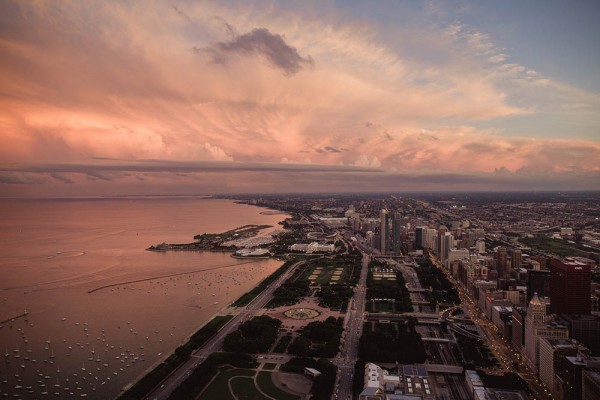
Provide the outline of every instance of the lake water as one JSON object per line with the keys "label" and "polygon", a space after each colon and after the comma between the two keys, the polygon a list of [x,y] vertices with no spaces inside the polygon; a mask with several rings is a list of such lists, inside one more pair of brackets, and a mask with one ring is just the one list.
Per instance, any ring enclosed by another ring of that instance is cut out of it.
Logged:
{"label": "lake water", "polygon": [[[23,398],[58,397],[62,398],[87,396],[92,399],[114,398],[123,387],[166,356],[212,315],[250,289],[282,264],[275,260],[243,260],[231,258],[230,253],[208,252],[152,252],[144,250],[150,245],[163,242],[174,243],[192,242],[194,234],[222,232],[246,224],[267,224],[276,229],[285,216],[260,214],[266,209],[215,199],[193,198],[126,198],[120,199],[36,200],[0,200],[0,322],[0,393]],[[14,318],[26,312],[26,316]]]}

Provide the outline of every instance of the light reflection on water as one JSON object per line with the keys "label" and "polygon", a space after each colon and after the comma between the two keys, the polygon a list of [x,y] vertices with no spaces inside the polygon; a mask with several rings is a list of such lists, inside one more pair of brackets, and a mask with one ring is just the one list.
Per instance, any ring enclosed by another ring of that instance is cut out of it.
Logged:
{"label": "light reflection on water", "polygon": [[246,224],[270,224],[276,228],[281,215],[260,215],[262,209],[220,200],[194,199],[123,199],[117,200],[0,202],[0,255],[0,321],[28,312],[26,316],[2,323],[0,330],[0,393],[19,394],[23,398],[39,398],[46,392],[54,398],[57,392],[61,398],[86,394],[89,399],[113,398],[124,386],[167,355],[211,316],[252,287],[282,263],[274,260],[247,261],[231,258],[228,253],[206,252],[179,252],[157,253],[143,250],[150,245],[162,242],[189,242],[196,233],[220,232]]}

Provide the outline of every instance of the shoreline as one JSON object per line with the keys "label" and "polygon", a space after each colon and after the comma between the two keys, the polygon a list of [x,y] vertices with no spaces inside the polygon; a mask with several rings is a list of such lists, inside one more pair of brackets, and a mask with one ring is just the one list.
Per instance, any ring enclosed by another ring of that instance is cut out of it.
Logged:
{"label": "shoreline", "polygon": [[[184,248],[164,248],[166,249],[158,248],[153,248],[153,246],[147,248],[144,250],[155,252],[181,251],[187,251],[206,252],[210,252],[223,253],[234,252],[238,250],[236,249],[207,249],[195,248],[197,249],[190,248],[192,249]],[[191,244],[180,245],[183,246],[190,245],[194,245],[194,243],[189,243]]]}
{"label": "shoreline", "polygon": [[[218,269],[252,263],[267,259],[272,259],[281,262],[281,265],[259,282],[248,292],[231,301],[204,321],[193,331],[187,336],[182,345],[189,343],[193,335],[212,321],[219,316],[234,315],[225,311],[242,308],[233,305],[249,293],[260,287],[262,283],[280,270],[287,262],[278,257],[272,255],[268,256],[259,256],[251,257],[237,256],[233,253],[239,249],[207,249],[197,248],[193,249],[187,248],[168,248],[162,249],[151,246],[146,251],[164,252],[171,251],[187,251],[231,253],[231,257],[237,259],[249,259],[246,262],[225,266],[168,275],[106,285],[87,291],[90,293],[111,287],[163,278],[177,275],[181,275]],[[177,347],[160,359],[133,380],[122,387],[119,393],[115,396],[115,400],[120,399],[125,393],[158,368],[170,357],[176,353]],[[154,386],[145,396],[152,392],[159,385],[175,372],[184,363],[182,363]],[[278,215],[287,216],[290,214],[277,210],[272,210],[267,207],[259,206],[273,211],[273,214],[267,214],[259,213],[262,215]],[[264,288],[249,301],[254,300],[265,288]],[[227,326],[230,320],[218,330],[219,331]],[[236,228],[231,231],[236,231],[249,225]],[[253,232],[252,237],[257,236],[258,230]],[[190,357],[201,348],[193,350]],[[279,223],[283,222],[288,217],[284,217]],[[193,245],[196,243],[191,243],[187,245]]]}
{"label": "shoreline", "polygon": [[[184,346],[190,342],[194,334],[207,325],[217,317],[222,316],[235,316],[235,309],[240,309],[245,307],[243,306],[235,306],[233,305],[253,290],[261,286],[262,283],[273,275],[277,274],[280,269],[287,263],[281,260],[282,264],[270,274],[255,285],[251,291],[246,293],[232,301],[217,311],[207,319],[197,328],[187,336],[180,346]],[[163,364],[168,359],[174,354],[177,349],[176,348],[157,361],[134,380],[125,385],[114,399],[115,400],[121,399],[124,394]],[[167,379],[179,368],[190,360],[188,359],[172,370],[168,375],[158,382],[143,396],[146,397],[162,383]],[[226,327],[231,322],[232,318],[220,328],[213,336]],[[193,350],[189,355],[190,358],[205,345]],[[250,302],[260,295],[266,287],[263,287],[262,290],[253,297]],[[226,310],[230,310],[230,312],[226,312]]]}
{"label": "shoreline", "polygon": [[[118,400],[129,390],[154,371],[169,358],[174,354],[178,347],[169,352],[159,359],[133,380],[129,382],[121,388],[119,393],[114,398],[114,400]],[[180,346],[189,343],[194,335],[217,317],[231,315],[231,314],[222,313],[227,309],[232,307],[233,302],[229,302],[231,303],[217,311],[207,319],[183,340]],[[166,377],[156,384],[145,396],[145,397],[161,383],[170,377],[183,363],[182,364],[169,373]],[[227,326],[231,320],[228,320],[226,324],[221,327],[219,331]],[[190,353],[190,358],[194,352],[198,350],[198,348]]]}

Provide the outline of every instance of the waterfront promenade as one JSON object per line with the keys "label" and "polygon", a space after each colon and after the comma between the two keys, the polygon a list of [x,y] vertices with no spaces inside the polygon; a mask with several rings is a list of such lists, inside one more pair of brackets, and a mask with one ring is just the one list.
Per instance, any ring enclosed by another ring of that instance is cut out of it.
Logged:
{"label": "waterfront promenade", "polygon": [[224,339],[228,334],[234,331],[244,322],[250,319],[260,310],[266,305],[271,298],[274,291],[293,274],[296,269],[303,261],[299,261],[296,263],[258,295],[248,306],[241,308],[239,313],[225,326],[214,336],[205,343],[205,345],[193,352],[189,360],[178,368],[170,375],[156,388],[145,397],[146,399],[159,400],[167,400],[171,394],[193,371],[202,362],[212,353],[220,350]]}

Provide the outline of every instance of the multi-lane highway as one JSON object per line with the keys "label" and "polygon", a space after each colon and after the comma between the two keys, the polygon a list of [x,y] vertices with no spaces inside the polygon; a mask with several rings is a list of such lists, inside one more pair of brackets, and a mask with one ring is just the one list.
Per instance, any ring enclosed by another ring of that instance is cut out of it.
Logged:
{"label": "multi-lane highway", "polygon": [[335,361],[338,367],[338,375],[336,381],[337,382],[333,397],[335,399],[352,399],[352,387],[354,368],[355,363],[358,357],[358,343],[361,333],[364,320],[364,313],[366,289],[366,285],[369,259],[368,255],[363,254],[362,267],[359,282],[355,289],[354,295],[350,302],[348,311],[345,322],[345,328],[342,347],[338,356]]}
{"label": "multi-lane highway", "polygon": [[224,327],[214,336],[206,342],[204,346],[193,352],[189,360],[172,373],[163,383],[146,397],[147,399],[166,400],[177,387],[192,373],[194,369],[212,353],[220,349],[226,335],[236,330],[240,324],[253,317],[256,312],[264,307],[271,298],[274,291],[285,282],[303,261],[300,261],[296,263],[258,295],[248,306],[244,308]]}
{"label": "multi-lane highway", "polygon": [[524,372],[515,370],[514,365],[523,365],[521,357],[510,345],[506,340],[499,335],[496,328],[478,309],[475,303],[461,284],[444,268],[440,265],[439,261],[431,259],[445,274],[449,281],[453,284],[457,291],[461,300],[461,307],[474,323],[479,326],[480,330],[484,335],[483,339],[486,341],[489,347],[496,358],[501,364],[504,371],[518,373],[529,385],[536,399],[545,400],[550,400],[551,397],[547,389],[539,379],[529,369]]}

